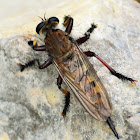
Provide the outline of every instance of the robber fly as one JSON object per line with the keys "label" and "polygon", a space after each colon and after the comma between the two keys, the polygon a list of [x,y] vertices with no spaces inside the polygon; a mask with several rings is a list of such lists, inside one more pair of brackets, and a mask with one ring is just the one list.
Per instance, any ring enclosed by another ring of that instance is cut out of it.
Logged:
{"label": "robber fly", "polygon": [[107,67],[112,74],[120,79],[130,81],[133,85],[137,81],[118,73],[97,55],[93,52],[89,51],[84,52],[78,47],[83,43],[89,39],[90,35],[97,26],[93,23],[84,35],[84,36],[76,40],[73,39],[70,35],[73,25],[73,18],[70,16],[65,16],[63,24],[66,28],[65,32],[59,29],[56,29],[57,24],[59,23],[59,19],[56,17],[52,17],[47,20],[44,15],[44,19],[38,24],[36,28],[36,32],[40,35],[44,35],[44,39],[45,45],[39,46],[36,41],[29,41],[28,44],[36,51],[47,51],[50,58],[41,65],[40,64],[38,59],[35,59],[27,63],[23,64],[19,63],[22,71],[27,67],[34,65],[38,62],[39,69],[43,69],[48,67],[49,65],[54,64],[59,73],[57,80],[57,84],[59,89],[65,94],[65,105],[62,114],[65,118],[67,112],[69,108],[70,98],[70,92],[69,92],[61,86],[63,80],[66,84],[76,96],[80,102],[90,115],[91,115],[96,119],[100,121],[106,121],[116,137],[119,139],[118,133],[116,132],[115,127],[112,122],[110,117],[111,113],[111,105],[108,97],[107,92],[97,75],[95,70],[92,65],[89,61],[87,57],[95,57]]}

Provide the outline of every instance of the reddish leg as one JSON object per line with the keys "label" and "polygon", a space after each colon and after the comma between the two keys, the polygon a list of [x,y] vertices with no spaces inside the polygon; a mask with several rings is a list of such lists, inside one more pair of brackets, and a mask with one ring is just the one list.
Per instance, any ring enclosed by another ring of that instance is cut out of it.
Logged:
{"label": "reddish leg", "polygon": [[64,22],[63,25],[67,27],[66,28],[65,33],[66,31],[69,35],[70,34],[73,26],[73,18],[69,16],[65,16],[64,18]]}
{"label": "reddish leg", "polygon": [[38,64],[39,69],[43,69],[48,67],[48,66],[52,64],[52,60],[50,59],[49,59],[46,61],[41,65],[40,64],[39,60],[38,59],[34,59],[34,60],[28,62],[23,65],[22,63],[18,63],[19,67],[20,65],[21,71],[22,72],[25,68],[35,65],[35,62],[39,63]]}
{"label": "reddish leg", "polygon": [[85,51],[87,52],[84,52],[84,54],[90,57],[94,57],[93,56],[97,58],[100,62],[110,70],[111,74],[112,74],[122,80],[126,80],[130,81],[132,85],[136,84],[134,83],[138,81],[137,80],[133,80],[133,79],[125,76],[119,73],[118,73],[111,67],[103,60],[97,55],[93,52],[89,51]]}
{"label": "reddish leg", "polygon": [[96,27],[97,29],[97,24],[96,26],[93,22],[93,24],[91,24],[91,29],[90,27],[84,35],[84,37],[82,37],[76,40],[76,41],[78,44],[79,45],[80,45],[85,42],[90,38],[90,33],[92,33],[93,32]]}
{"label": "reddish leg", "polygon": [[65,103],[64,108],[62,113],[61,113],[63,117],[66,117],[66,114],[69,109],[70,103],[70,93],[68,91],[61,87],[61,85],[63,80],[60,75],[59,75],[57,79],[57,83],[58,87],[65,95]]}

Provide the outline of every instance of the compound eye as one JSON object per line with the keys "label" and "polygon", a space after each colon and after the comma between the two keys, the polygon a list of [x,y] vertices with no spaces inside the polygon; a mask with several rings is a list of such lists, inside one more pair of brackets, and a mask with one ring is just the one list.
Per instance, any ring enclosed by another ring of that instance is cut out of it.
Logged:
{"label": "compound eye", "polygon": [[48,24],[52,24],[50,25],[55,26],[59,23],[59,19],[56,17],[52,17],[48,19]]}
{"label": "compound eye", "polygon": [[36,31],[39,35],[39,32],[45,24],[46,23],[42,22],[38,24],[36,28]]}

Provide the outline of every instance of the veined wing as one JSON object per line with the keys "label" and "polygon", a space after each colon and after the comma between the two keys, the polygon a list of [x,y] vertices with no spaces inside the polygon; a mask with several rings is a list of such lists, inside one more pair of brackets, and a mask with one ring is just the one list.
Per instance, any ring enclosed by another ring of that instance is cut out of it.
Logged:
{"label": "veined wing", "polygon": [[111,112],[111,106],[108,97],[107,93],[103,85],[97,75],[95,70],[92,65],[87,58],[76,44],[73,44],[73,47],[72,47],[70,52],[68,53],[66,58],[64,57],[66,59],[62,59],[54,60],[54,62],[62,78],[65,82],[70,88],[74,93],[86,110],[96,119],[102,121],[106,121],[109,116],[110,116]]}

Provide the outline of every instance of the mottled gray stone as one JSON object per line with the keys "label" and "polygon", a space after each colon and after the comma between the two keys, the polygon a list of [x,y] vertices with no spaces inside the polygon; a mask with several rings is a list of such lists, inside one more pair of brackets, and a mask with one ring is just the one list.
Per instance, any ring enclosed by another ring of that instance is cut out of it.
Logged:
{"label": "mottled gray stone", "polygon": [[[83,35],[93,21],[99,26],[92,35],[88,42],[82,45],[83,50],[89,50],[94,51],[98,54],[110,65],[119,72],[139,81],[134,87],[128,82],[123,82],[112,75],[110,75],[107,69],[98,61],[94,58],[90,58],[91,63],[94,63],[95,68],[99,77],[100,77],[108,92],[113,108],[112,115],[111,117],[119,134],[121,140],[140,140],[140,74],[140,20],[139,16],[140,10],[140,4],[132,0],[120,0],[116,1],[112,0],[89,0],[88,2],[81,0],[72,2],[69,0],[64,1],[60,3],[56,1],[54,6],[53,2],[49,2],[40,0],[39,4],[34,1],[34,12],[29,8],[19,12],[20,16],[14,14],[12,19],[12,9],[11,12],[11,18],[6,18],[1,21],[0,30],[0,80],[0,140],[83,140],[117,140],[109,128],[106,123],[97,121],[86,112],[72,93],[71,98],[70,112],[65,120],[61,115],[61,111],[63,110],[64,96],[58,89],[56,85],[56,80],[58,73],[54,66],[51,66],[43,70],[39,70],[37,66],[27,69],[21,73],[17,64],[19,62],[23,63],[33,59],[34,58],[39,58],[42,63],[49,57],[45,52],[35,52],[28,46],[27,41],[31,39],[35,39],[39,41],[39,44],[43,44],[35,33],[35,27],[41,20],[33,17],[44,14],[46,10],[45,3],[47,7],[46,17],[53,16],[58,16],[62,24],[63,15],[72,15],[74,19],[74,25],[72,35],[75,39]],[[59,28],[64,29],[63,25],[59,25]]]}

